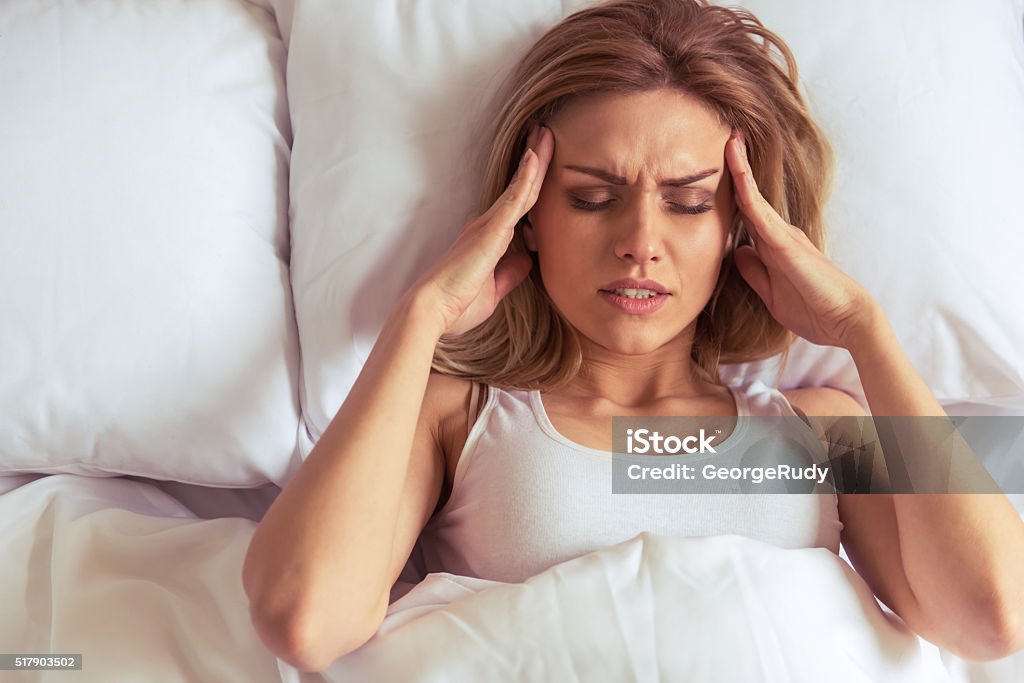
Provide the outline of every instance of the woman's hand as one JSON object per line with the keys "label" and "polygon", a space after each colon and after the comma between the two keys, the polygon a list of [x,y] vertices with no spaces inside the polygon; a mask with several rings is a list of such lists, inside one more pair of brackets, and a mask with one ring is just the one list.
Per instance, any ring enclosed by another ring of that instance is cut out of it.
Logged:
{"label": "woman's hand", "polygon": [[866,289],[843,272],[815,246],[801,230],[787,223],[761,195],[755,183],[742,137],[735,132],[727,143],[726,158],[731,171],[735,197],[754,246],[744,245],[735,249],[734,258],[741,275],[765,303],[772,316],[788,329],[812,343],[849,348],[857,335],[869,329],[878,305]]}
{"label": "woman's hand", "polygon": [[443,318],[443,336],[457,336],[476,327],[490,317],[500,300],[526,277],[533,265],[529,253],[521,252],[502,258],[513,236],[515,226],[537,200],[553,150],[553,136],[547,128],[535,127],[528,138],[526,151],[518,169],[505,191],[485,213],[465,225],[453,245],[413,287],[426,294]]}

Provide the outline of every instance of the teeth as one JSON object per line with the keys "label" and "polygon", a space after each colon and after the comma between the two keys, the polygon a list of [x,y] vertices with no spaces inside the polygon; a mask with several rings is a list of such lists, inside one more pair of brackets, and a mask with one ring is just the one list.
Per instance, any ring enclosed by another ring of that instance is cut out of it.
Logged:
{"label": "teeth", "polygon": [[617,288],[619,289],[612,290],[618,295],[633,299],[646,299],[655,296],[657,293],[651,290],[645,289]]}

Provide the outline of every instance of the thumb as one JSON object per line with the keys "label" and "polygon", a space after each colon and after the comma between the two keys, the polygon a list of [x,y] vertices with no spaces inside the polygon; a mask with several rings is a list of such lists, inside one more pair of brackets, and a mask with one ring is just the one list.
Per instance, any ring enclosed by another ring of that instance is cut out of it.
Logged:
{"label": "thumb", "polygon": [[744,245],[734,250],[734,261],[742,277],[754,290],[762,300],[766,302],[771,301],[771,285],[767,270],[754,248],[748,245]]}
{"label": "thumb", "polygon": [[525,252],[516,252],[499,261],[494,272],[496,302],[501,300],[507,294],[524,280],[532,268],[533,262],[529,254]]}

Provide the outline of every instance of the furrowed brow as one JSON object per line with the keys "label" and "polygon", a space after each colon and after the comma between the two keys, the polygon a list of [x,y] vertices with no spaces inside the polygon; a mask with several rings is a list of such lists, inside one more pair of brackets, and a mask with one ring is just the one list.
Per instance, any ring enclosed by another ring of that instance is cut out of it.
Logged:
{"label": "furrowed brow", "polygon": [[[618,176],[602,169],[575,165],[565,165],[563,168],[592,176],[614,185],[626,185],[626,178]],[[718,173],[720,169],[707,169],[686,176],[663,180],[658,184],[666,186],[686,186]]]}

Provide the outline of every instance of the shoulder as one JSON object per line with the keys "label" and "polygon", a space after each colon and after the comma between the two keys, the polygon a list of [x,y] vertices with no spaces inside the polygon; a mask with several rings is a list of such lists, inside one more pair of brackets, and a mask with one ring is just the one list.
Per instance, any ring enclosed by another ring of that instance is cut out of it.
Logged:
{"label": "shoulder", "polygon": [[486,396],[485,385],[465,379],[431,371],[425,393],[423,410],[433,424],[437,439],[449,456],[460,453],[468,434],[471,416],[475,416],[482,407]]}
{"label": "shoulder", "polygon": [[859,402],[844,391],[830,387],[810,387],[785,390],[781,392],[794,408],[809,416],[863,416],[867,414]]}
{"label": "shoulder", "polygon": [[431,370],[424,396],[424,409],[429,411],[435,421],[439,424],[452,419],[460,413],[465,414],[468,407],[473,388],[473,382],[465,379],[439,373]]}

